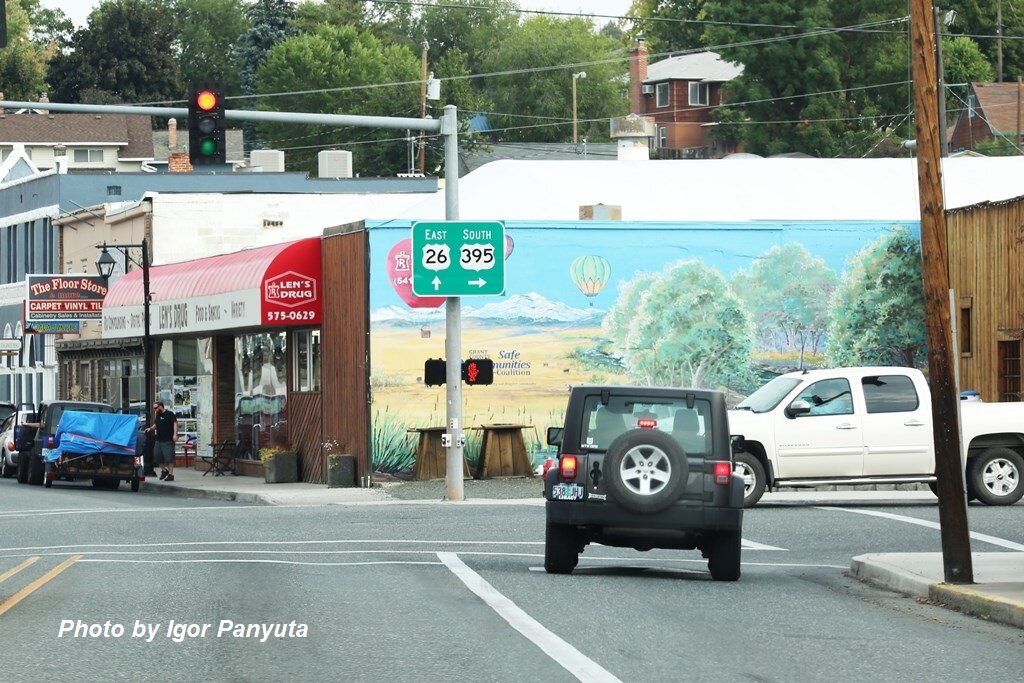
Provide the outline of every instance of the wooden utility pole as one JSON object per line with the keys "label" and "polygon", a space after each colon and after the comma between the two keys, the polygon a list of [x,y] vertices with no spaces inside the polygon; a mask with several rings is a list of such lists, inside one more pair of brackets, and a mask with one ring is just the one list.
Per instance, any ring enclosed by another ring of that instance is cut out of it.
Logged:
{"label": "wooden utility pole", "polygon": [[1016,155],[1022,155],[1021,124],[1021,99],[1022,77],[1018,76],[1017,100],[1016,141]]}
{"label": "wooden utility pole", "polygon": [[938,118],[939,129],[941,133],[940,142],[940,153],[942,157],[948,157],[949,149],[947,133],[946,105],[943,56],[941,38],[942,9],[934,7],[933,12],[936,64],[936,71]]}
{"label": "wooden utility pole", "polygon": [[1003,29],[1002,14],[1002,0],[997,0],[997,21],[996,25],[997,43],[997,82],[1003,82],[1003,64],[1002,33]]}
{"label": "wooden utility pole", "polygon": [[939,126],[936,67],[936,51],[932,0],[911,0],[911,55],[913,70],[917,143],[917,160],[921,217],[922,268],[927,336],[929,375],[944,574],[945,582],[955,584],[973,583],[973,570],[971,557],[957,412],[958,405],[953,376],[947,247],[940,155],[940,135],[946,135]]}
{"label": "wooden utility pole", "polygon": [[[427,79],[427,56],[429,44],[425,39],[421,45],[421,76],[420,99],[420,118],[425,117],[426,113]],[[417,168],[419,174],[423,175],[425,171],[425,136],[422,130],[419,137],[418,159]]]}

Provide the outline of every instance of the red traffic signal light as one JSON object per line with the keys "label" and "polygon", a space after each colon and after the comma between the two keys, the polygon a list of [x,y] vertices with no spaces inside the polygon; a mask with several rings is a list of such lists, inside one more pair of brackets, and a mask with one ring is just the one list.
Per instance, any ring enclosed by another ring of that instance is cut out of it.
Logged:
{"label": "red traffic signal light", "polygon": [[190,160],[193,166],[219,164],[226,164],[225,119],[223,89],[219,84],[192,84],[189,93],[188,120],[189,136],[189,150]]}
{"label": "red traffic signal light", "polygon": [[493,362],[491,359],[484,358],[480,359],[468,359],[462,362],[462,373],[463,381],[469,385],[489,385],[493,383]]}

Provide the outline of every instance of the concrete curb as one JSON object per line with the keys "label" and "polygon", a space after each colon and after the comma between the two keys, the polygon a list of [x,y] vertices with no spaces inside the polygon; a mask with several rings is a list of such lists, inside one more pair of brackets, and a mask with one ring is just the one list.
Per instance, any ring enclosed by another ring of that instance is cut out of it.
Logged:
{"label": "concrete curb", "polygon": [[932,583],[930,579],[879,559],[877,555],[868,554],[854,557],[851,562],[851,572],[854,577],[866,583],[918,598],[930,598],[929,591]]}
{"label": "concrete curb", "polygon": [[260,494],[213,489],[198,489],[159,483],[151,483],[147,480],[141,484],[141,491],[150,493],[200,499],[230,501],[258,505],[274,505],[275,503],[264,496]]}
{"label": "concrete curb", "polygon": [[931,585],[929,593],[929,599],[968,614],[1018,628],[1024,628],[1024,603],[989,593],[980,588],[941,583]]}

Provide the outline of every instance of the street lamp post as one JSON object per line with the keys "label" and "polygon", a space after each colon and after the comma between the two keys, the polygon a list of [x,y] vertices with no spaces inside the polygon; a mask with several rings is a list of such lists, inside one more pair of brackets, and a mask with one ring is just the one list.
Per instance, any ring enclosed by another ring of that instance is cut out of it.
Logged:
{"label": "street lamp post", "polygon": [[586,78],[586,72],[581,71],[572,73],[572,107],[573,129],[573,145],[577,144],[578,140],[577,119],[577,79]]}
{"label": "street lamp post", "polygon": [[[150,282],[148,242],[144,237],[139,244],[103,244],[101,252],[96,261],[97,271],[104,280],[108,281],[116,265],[116,261],[108,251],[108,247],[122,249],[125,257],[125,272],[127,272],[129,263],[134,263],[142,268],[143,276],[143,284],[144,334],[143,339],[146,425],[149,426],[153,402],[153,369],[150,308]],[[144,475],[155,476],[151,450],[147,447],[144,452]],[[141,262],[133,260],[127,251],[132,248],[141,248]]]}

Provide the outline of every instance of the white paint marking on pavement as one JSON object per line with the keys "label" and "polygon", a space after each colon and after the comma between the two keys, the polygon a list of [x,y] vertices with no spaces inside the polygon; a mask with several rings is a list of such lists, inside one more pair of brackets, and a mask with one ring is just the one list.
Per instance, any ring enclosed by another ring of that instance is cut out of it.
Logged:
{"label": "white paint marking on pavement", "polygon": [[[941,529],[940,524],[932,521],[911,517],[878,511],[825,506],[820,506],[816,509],[827,510],[835,510],[889,519],[908,523],[937,530]],[[970,538],[1012,550],[1024,551],[1024,544],[1017,543],[989,535],[973,532],[969,532]]]}
{"label": "white paint marking on pavement", "polygon": [[0,512],[0,518],[39,517],[90,514],[123,513],[139,514],[146,513],[181,512],[185,511],[189,512],[215,510],[268,510],[294,508],[303,506],[236,505],[230,506],[165,507],[129,507],[96,509],[62,510],[39,512]]}
{"label": "white paint marking on pavement", "polygon": [[538,622],[498,591],[478,574],[470,568],[454,553],[438,552],[437,556],[464,584],[515,629],[532,642],[543,652],[581,681],[596,681],[619,682],[619,679]]}
{"label": "white paint marking on pavement", "polygon": [[423,565],[440,566],[442,562],[426,561],[375,561],[353,562],[308,562],[266,559],[230,559],[226,558],[214,559],[176,560],[144,560],[99,558],[91,559],[87,558],[78,561],[86,563],[152,564],[275,564],[313,566],[353,566],[376,565]]}
{"label": "white paint marking on pavement", "polygon": [[86,544],[0,548],[0,552],[59,550],[66,550],[82,548],[144,548],[189,546],[268,545],[306,545],[329,544],[378,544],[449,545],[493,545],[497,546],[516,545],[541,546],[543,542],[537,541],[432,540],[359,539],[341,539],[337,540],[267,541],[199,541],[155,543],[111,544]]}
{"label": "white paint marking on pavement", "polygon": [[789,549],[754,542],[744,538],[742,541],[742,547],[746,550],[761,550],[782,551],[786,551]]}

